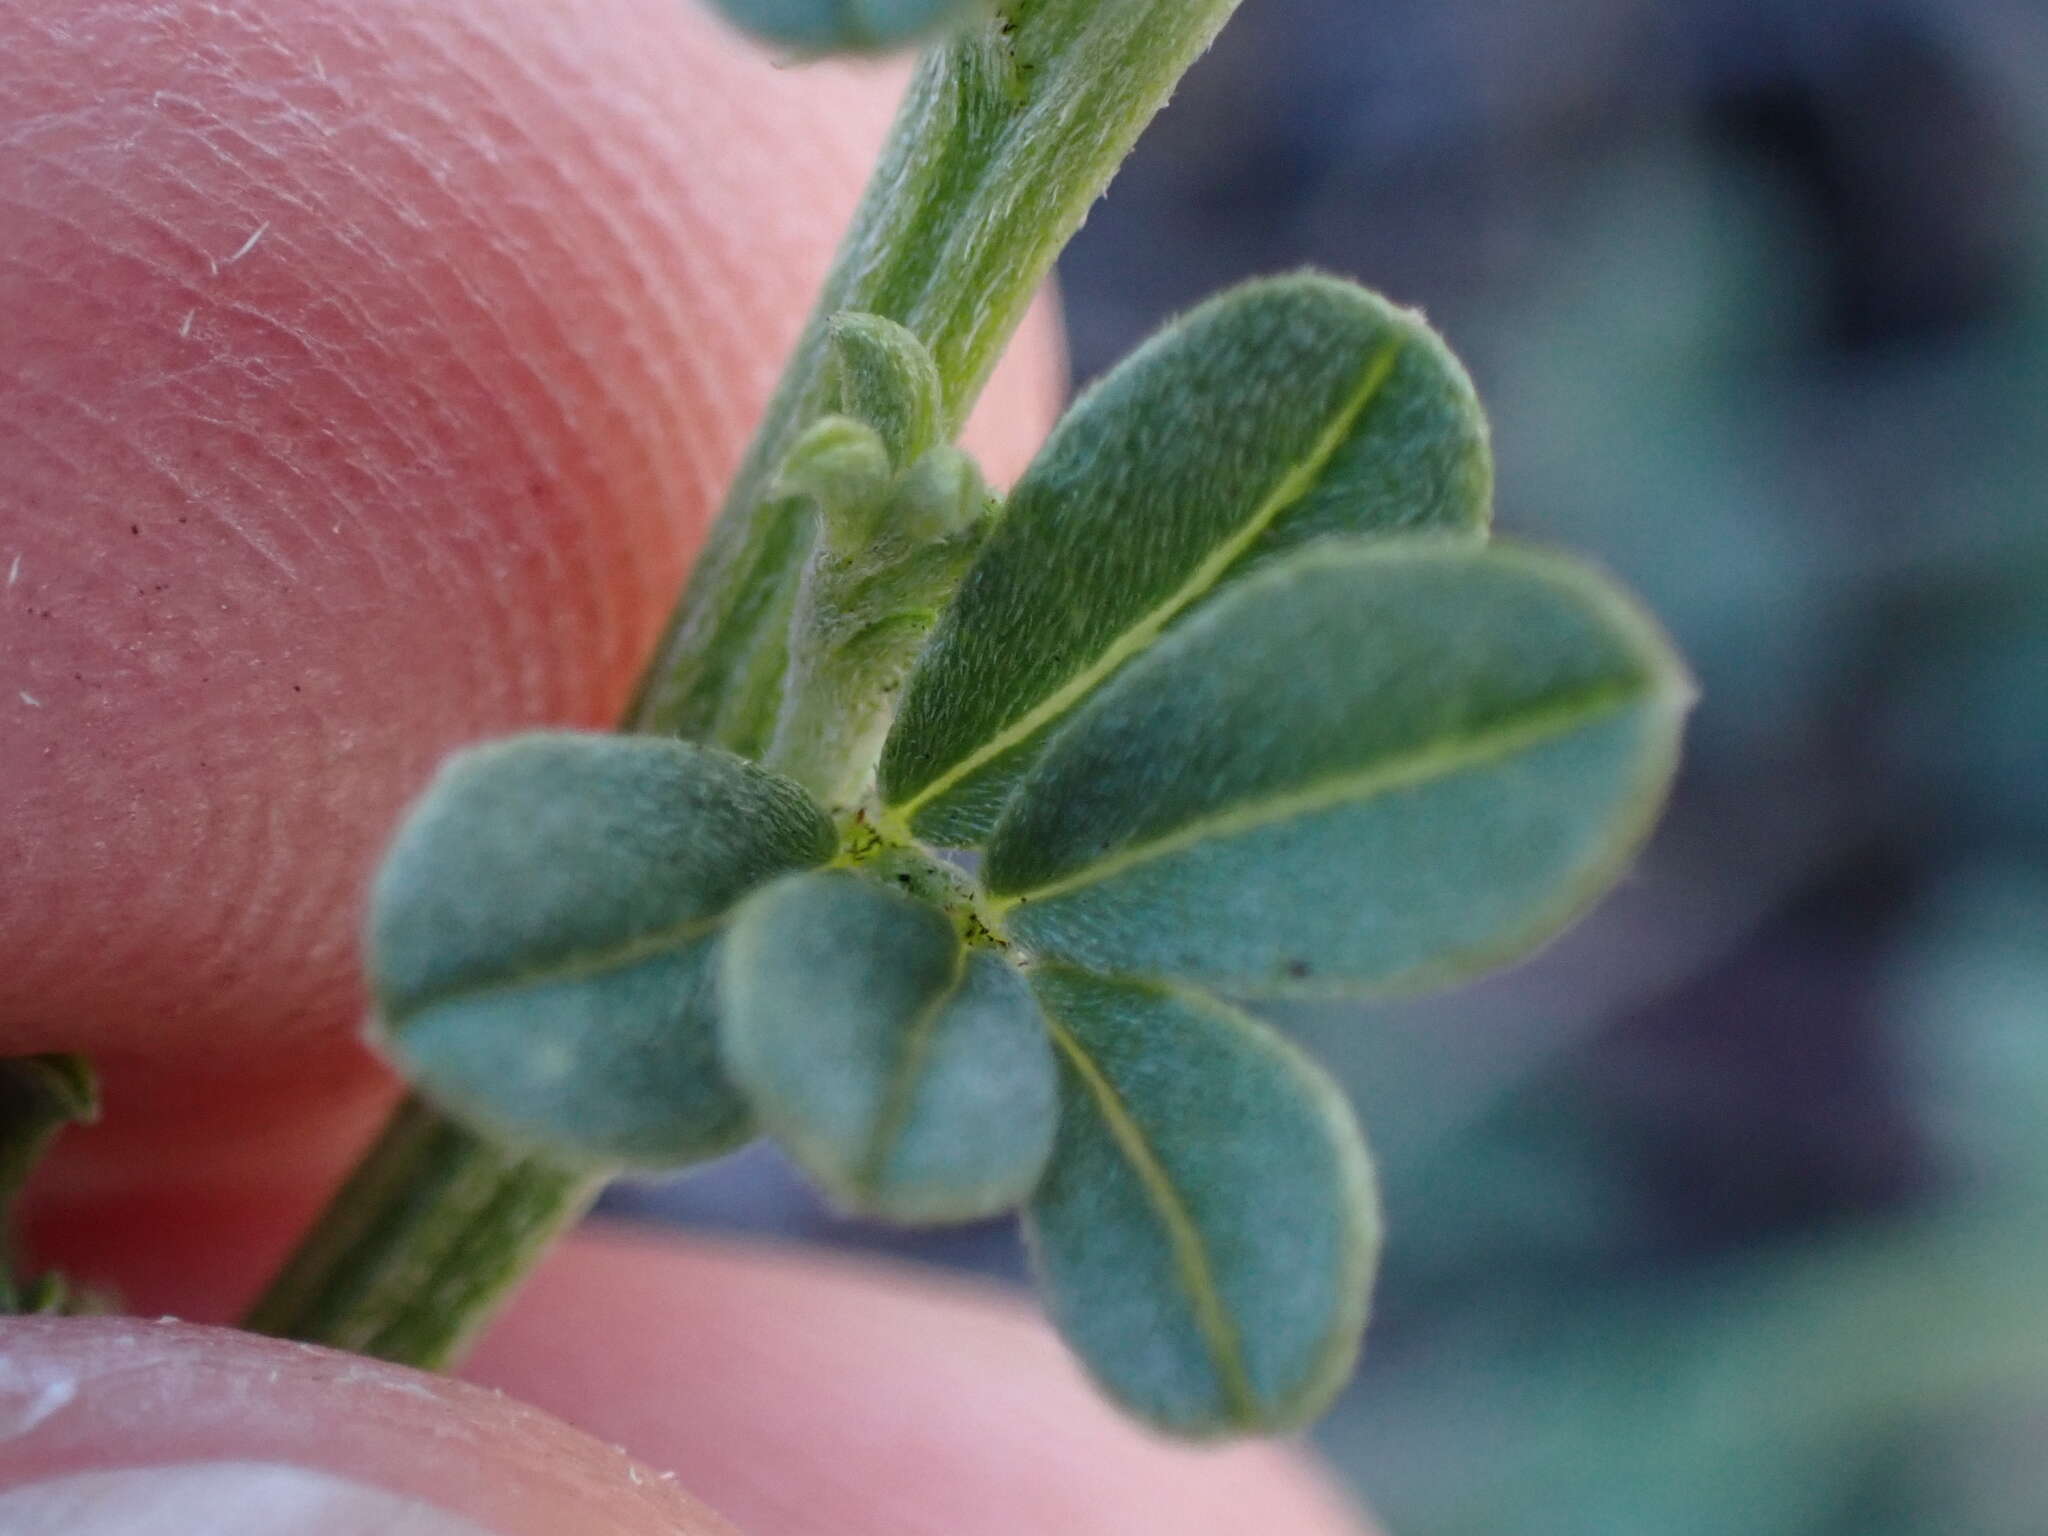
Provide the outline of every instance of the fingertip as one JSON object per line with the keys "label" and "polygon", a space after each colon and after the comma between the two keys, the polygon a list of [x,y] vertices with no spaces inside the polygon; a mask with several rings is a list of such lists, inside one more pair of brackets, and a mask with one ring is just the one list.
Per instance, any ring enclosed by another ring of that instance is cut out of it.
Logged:
{"label": "fingertip", "polygon": [[[1266,1442],[1196,1448],[1154,1437],[1102,1401],[1040,1317],[1010,1293],[913,1269],[759,1243],[717,1242],[593,1221],[554,1251],[485,1336],[465,1375],[529,1402],[678,1476],[695,1494],[760,1536],[996,1536],[1021,1531],[1100,1536],[1171,1530],[1177,1536],[1234,1536],[1251,1529],[1300,1536],[1369,1536],[1371,1528],[1298,1445]],[[123,1272],[135,1304],[215,1319],[260,1279],[291,1239],[293,1212],[233,1195],[164,1206],[146,1264],[81,1223],[66,1234],[92,1273]]]}
{"label": "fingertip", "polygon": [[14,1319],[0,1325],[0,1529],[32,1535],[97,1536],[101,1533],[384,1532],[397,1536],[562,1536],[731,1536],[731,1528],[665,1474],[501,1394],[350,1356],[212,1328],[110,1319]]}

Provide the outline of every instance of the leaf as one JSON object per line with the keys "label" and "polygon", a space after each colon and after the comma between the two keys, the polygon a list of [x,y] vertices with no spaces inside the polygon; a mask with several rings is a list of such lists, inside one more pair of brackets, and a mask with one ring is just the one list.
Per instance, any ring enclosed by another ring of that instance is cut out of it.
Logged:
{"label": "leaf", "polygon": [[873,428],[848,416],[827,416],[812,424],[796,442],[783,465],[775,487],[778,493],[808,497],[819,511],[821,538],[827,547],[846,556],[856,553],[878,529],[897,474],[885,443]]}
{"label": "leaf", "polygon": [[67,1299],[65,1282],[57,1275],[19,1276],[12,1244],[11,1217],[15,1200],[54,1140],[67,1124],[95,1122],[99,1114],[98,1078],[82,1056],[53,1053],[0,1059],[0,1314],[18,1315],[61,1312]]}
{"label": "leaf", "polygon": [[719,10],[735,24],[766,41],[812,54],[879,51],[903,46],[987,9],[986,0],[713,0]]}
{"label": "leaf", "polygon": [[880,767],[884,804],[924,840],[960,846],[980,841],[1053,726],[1183,615],[1275,553],[1327,535],[1429,530],[1483,536],[1492,476],[1483,419],[1462,368],[1418,318],[1349,283],[1311,274],[1250,283],[1206,304],[1142,348],[1073,407],[1023,478],[914,672]]}
{"label": "leaf", "polygon": [[64,1054],[42,1054],[0,1059],[0,1212],[14,1199],[51,1141],[69,1123],[90,1123],[99,1117],[97,1078],[84,1057]]}
{"label": "leaf", "polygon": [[836,846],[831,823],[797,787],[731,755],[674,740],[542,732],[466,751],[449,760],[405,822],[378,878],[371,907],[371,973],[387,1046],[411,1080],[446,1107],[514,1143],[536,1145],[574,1159],[666,1168],[731,1148],[752,1131],[745,1103],[724,1075],[716,1047],[715,958],[721,920],[745,893],[777,875],[824,862]]}
{"label": "leaf", "polygon": [[1033,1255],[1052,1318],[1106,1391],[1136,1414],[1173,1433],[1193,1436],[1290,1429],[1321,1413],[1350,1372],[1365,1325],[1381,1224],[1369,1157],[1346,1100],[1326,1075],[1257,1021],[1203,994],[1047,966],[1033,971],[1033,985],[1052,1024],[1061,1070],[1061,1125],[1051,1162],[1026,1214]]}
{"label": "leaf", "polygon": [[876,431],[897,468],[913,464],[937,443],[944,414],[943,390],[935,362],[917,337],[899,323],[871,314],[848,310],[832,317],[827,326],[840,411]]}
{"label": "leaf", "polygon": [[725,1059],[768,1129],[839,1205],[860,1213],[913,1222],[971,1219],[1009,1210],[1028,1195],[1049,1153],[1056,1115],[1054,1069],[1040,1013],[1021,975],[994,950],[967,947],[941,910],[852,873],[835,871],[786,878],[747,901],[734,919],[722,963]]}
{"label": "leaf", "polygon": [[1560,931],[1611,883],[1650,827],[1672,774],[1691,685],[1654,624],[1592,571],[1554,556],[1417,539],[1306,550],[1246,582],[1148,653],[1089,704],[1039,760],[992,837],[983,866],[992,919],[1028,948],[1097,970],[1184,978],[1244,994],[1377,994],[1443,983],[1516,957]]}

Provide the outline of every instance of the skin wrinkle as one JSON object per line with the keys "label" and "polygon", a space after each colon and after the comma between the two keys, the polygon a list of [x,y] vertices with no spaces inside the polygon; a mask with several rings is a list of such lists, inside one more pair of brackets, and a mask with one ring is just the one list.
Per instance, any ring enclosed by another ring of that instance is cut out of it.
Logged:
{"label": "skin wrinkle", "polygon": [[[543,456],[549,439],[516,416],[506,405],[507,392],[492,389],[461,349],[450,346],[450,354],[462,358],[462,366],[476,398],[484,401],[510,435],[538,457]],[[493,621],[498,633],[484,649],[498,648],[496,653],[523,659],[535,655],[537,649],[509,604],[483,602],[478,608]],[[410,264],[395,261],[388,263],[403,276],[425,313],[440,323],[444,335],[452,342],[453,333],[447,319],[448,307],[415,274]],[[488,314],[488,304],[458,270],[456,281],[466,305]],[[463,584],[474,584],[481,573],[472,563],[457,560],[449,563],[449,574]],[[442,434],[447,442],[445,455],[460,454],[463,426],[451,420]],[[427,419],[440,419],[438,401],[423,402]],[[532,691],[535,680],[522,674],[517,687],[522,695]],[[546,710],[553,701],[535,698],[534,706]],[[359,334],[375,338],[376,329],[363,326]],[[389,421],[393,413],[379,408],[377,413]],[[563,573],[557,569],[550,574],[559,580]],[[552,565],[555,552],[547,551]],[[567,590],[578,590],[572,581]]]}
{"label": "skin wrinkle", "polygon": [[[377,419],[382,433],[403,442],[405,459],[429,460],[431,439],[413,435],[419,423],[416,415],[398,409],[355,382],[356,372],[324,346],[310,324],[292,325],[261,309],[234,299],[230,292],[215,288],[206,294],[215,309],[228,309],[261,325],[272,326],[303,349],[308,359],[328,368],[331,381],[349,390]],[[323,198],[308,187],[294,202],[308,224],[318,224],[324,217]],[[354,325],[343,328],[359,337],[376,338],[380,329],[369,316],[358,313]],[[423,304],[428,298],[407,266],[392,263],[392,269]],[[273,176],[290,174],[291,156],[267,156],[266,171]],[[227,166],[245,174],[248,169],[210,144]],[[373,246],[360,252],[366,261],[377,263],[383,254]],[[361,189],[371,197],[379,196],[375,185],[365,180]],[[319,302],[336,303],[335,290],[329,290]],[[347,304],[352,296],[343,293],[339,301]],[[317,309],[307,320],[318,319]]]}
{"label": "skin wrinkle", "polygon": [[[175,484],[178,479],[174,469],[159,456],[148,453],[145,449],[144,456],[156,471],[169,477]],[[252,319],[263,320],[268,318],[257,314],[246,305],[237,304],[233,306],[237,312]],[[195,411],[188,413],[188,419],[204,421],[204,417]],[[338,370],[336,378],[347,378],[346,370]],[[218,364],[226,359],[215,359]],[[387,416],[387,423],[393,419]]]}
{"label": "skin wrinkle", "polygon": [[[265,186],[276,187],[287,176],[307,193],[298,200],[300,206],[311,213],[313,191],[297,173],[295,156],[274,151],[229,125],[218,125],[220,138],[232,137],[248,147],[251,157],[265,162]],[[479,397],[504,414],[505,424],[528,447],[541,455],[552,438],[515,418],[505,407],[505,394],[489,389],[483,376],[472,365],[467,371]],[[538,653],[531,635],[503,628],[492,644],[497,654],[524,658]],[[438,317],[448,312],[420,282],[408,264],[391,263],[402,274],[421,306]],[[576,580],[573,574],[558,569],[551,573],[565,591],[592,601],[595,583]],[[456,278],[468,306],[487,314],[490,308],[483,297],[457,268]],[[425,180],[432,185],[434,167],[420,152],[415,141],[398,135],[394,140],[404,146],[409,156],[427,173]],[[201,137],[221,160],[233,168],[246,172],[247,167],[224,146],[203,133]],[[373,182],[355,169],[350,175],[372,199],[382,198],[381,183]],[[372,398],[370,404],[388,428],[403,422],[405,414],[385,409]],[[501,624],[518,617],[507,605],[484,605],[484,610]],[[449,573],[459,580],[472,580],[477,573],[472,567],[457,561]],[[551,712],[561,707],[554,699],[534,698],[534,707]],[[301,331],[292,333],[309,351],[318,349],[316,343]],[[452,447],[461,437],[461,428],[452,424],[446,435]],[[359,335],[374,337],[378,330],[368,324],[355,327]],[[468,211],[450,203],[451,214],[466,216]],[[434,228],[434,220],[422,218],[418,227]],[[512,339],[508,334],[501,338],[510,352]],[[548,546],[547,553],[552,563],[557,551]],[[537,371],[529,366],[529,377],[538,378]],[[346,377],[349,369],[336,369],[337,374]],[[532,687],[532,680],[527,680],[523,693]],[[388,208],[392,200],[383,198]]]}
{"label": "skin wrinkle", "polygon": [[[601,224],[613,238],[609,249],[578,254],[610,263],[610,270],[581,286],[594,295],[625,291],[654,301],[673,324],[683,320],[673,294],[657,281],[657,273],[642,260],[646,222],[628,228],[615,199],[633,180],[609,164],[609,140],[592,135],[573,111],[557,111],[559,131],[574,145],[577,159],[608,171],[601,197],[581,191],[545,155],[535,154],[536,166],[547,179],[547,191],[559,195],[581,195],[588,215]],[[559,239],[560,221],[547,218],[547,200],[529,197],[514,201],[534,217],[528,234],[546,242],[549,254],[567,257],[571,254]],[[486,31],[477,39],[531,96],[545,101],[545,90],[531,67],[492,41]],[[643,370],[652,375],[660,370],[673,383],[674,371],[657,369],[662,356],[645,346],[637,332],[627,328],[620,335]],[[522,114],[500,86],[479,71],[478,86],[495,100],[500,118],[507,125],[518,123]],[[685,284],[697,288],[691,265],[698,253],[687,247],[683,252]],[[538,271],[552,270],[546,255],[536,261],[528,252],[529,264]],[[669,360],[682,364],[686,377],[691,360],[671,350]],[[594,363],[579,350],[576,361],[594,375]],[[442,41],[422,28],[422,37],[445,52]],[[694,425],[686,415],[676,425],[687,434]],[[699,436],[690,445],[701,453],[706,442]],[[623,413],[614,408],[608,414],[623,421]],[[612,318],[624,319],[612,304]]]}
{"label": "skin wrinkle", "polygon": [[[744,320],[730,335],[773,336],[789,327],[749,306],[748,299],[755,286],[747,282],[736,251],[714,242],[685,244],[680,253],[687,284],[707,294],[717,307],[733,306]],[[743,436],[752,423],[736,416],[737,392],[715,387],[713,379],[701,374],[709,358],[677,357],[685,367],[695,361],[700,371],[695,394],[710,404],[724,442]],[[626,195],[602,200],[606,213],[632,206],[646,212],[639,189],[656,185],[655,167],[643,163],[630,173],[618,173],[616,189]],[[585,134],[583,148],[594,162],[604,167],[635,147],[615,138],[599,138]],[[721,375],[740,365],[761,369],[763,359],[777,357],[783,348],[754,346],[719,358]],[[636,265],[637,286],[652,295],[673,293],[659,272]],[[669,188],[686,214],[695,210],[695,191],[687,181]],[[745,198],[745,182],[721,187],[720,200],[734,203]],[[728,161],[714,155],[707,168],[713,176],[725,174]],[[728,82],[713,79],[709,86],[729,97]],[[760,381],[764,386],[773,381],[763,372]]]}
{"label": "skin wrinkle", "polygon": [[[452,190],[436,187],[443,195],[447,219],[423,215],[426,226],[437,231],[474,231],[476,255],[490,264],[492,278],[510,285],[520,298],[520,314],[531,314],[543,340],[564,354],[550,366],[537,362],[523,333],[483,296],[471,262],[449,272],[466,308],[487,316],[502,356],[518,364],[525,391],[493,393],[493,403],[508,414],[517,435],[531,445],[543,467],[543,482],[581,479],[563,460],[573,461],[576,471],[588,472],[591,462],[587,447],[570,429],[571,415],[550,372],[573,372],[575,385],[587,392],[597,384],[595,375],[542,304],[536,263],[510,248],[506,232],[487,228],[479,213]],[[455,138],[476,153],[480,146],[476,133],[427,100],[416,108],[435,119],[435,135]],[[593,279],[569,251],[557,247],[554,277],[572,292],[590,287]],[[567,590],[587,596],[594,583],[579,578],[560,550],[551,546],[544,551],[552,580],[565,582]],[[518,134],[508,113],[499,120],[512,132],[511,151],[543,164],[529,137]],[[439,40],[423,25],[408,32],[424,48],[440,48]],[[446,60],[450,74],[460,74],[451,57]],[[588,208],[578,206],[579,217],[588,215]],[[417,141],[407,147],[418,156]]]}
{"label": "skin wrinkle", "polygon": [[[68,606],[77,601],[76,589],[91,579],[91,571],[82,559],[73,559],[68,545],[53,552],[51,561],[38,563],[48,572],[38,594],[47,610],[51,605]],[[60,899],[65,889],[58,885],[59,902],[28,913],[31,943],[38,937],[37,926],[53,929],[60,939],[64,930],[60,920],[68,913],[68,905]],[[108,425],[100,413],[93,410],[86,402],[47,390],[38,398],[67,407],[103,431]],[[154,887],[171,872],[160,866],[142,871],[143,886],[135,893],[146,904]],[[109,964],[122,964],[126,956],[118,940],[129,936],[124,929],[106,937],[117,940],[100,951]],[[132,824],[138,813],[159,812],[159,802],[131,802],[125,809]],[[54,687],[38,684],[56,700],[63,684]],[[181,802],[173,802],[173,815]]]}
{"label": "skin wrinkle", "polygon": [[[730,408],[736,392],[717,388],[711,379],[700,376],[692,381],[698,398],[710,401],[716,407]],[[578,138],[579,147],[597,164],[603,165],[607,159],[604,141]],[[729,282],[709,290],[714,304],[724,305],[731,292],[743,291],[744,284]],[[617,221],[611,217],[612,199],[587,197],[587,201],[616,229]],[[636,271],[634,287],[649,292],[662,291],[657,283],[651,282],[644,271]],[[715,266],[727,253],[717,243],[702,248],[702,254]],[[531,73],[515,59],[499,50],[508,70],[517,70],[531,80]],[[593,282],[585,285],[593,292],[610,292],[621,285],[616,283]],[[565,130],[573,136],[578,134],[578,126],[571,114],[565,114]],[[724,424],[733,436],[745,425],[729,418]],[[700,247],[693,245],[684,247],[686,261],[699,255]],[[629,256],[637,252],[632,242],[621,241],[621,247]],[[687,427],[693,419],[691,413],[683,412],[677,418]],[[682,360],[703,365],[706,359],[686,355]],[[752,352],[758,355],[762,349],[756,348]]]}
{"label": "skin wrinkle", "polygon": [[[580,266],[581,253],[573,255],[553,233],[561,223],[535,218],[532,231],[550,242],[546,252],[522,251],[513,264],[533,273],[566,270],[580,273],[570,289],[606,294],[623,289],[640,295],[656,292],[636,258],[640,231],[627,231],[609,212],[609,199],[585,193],[582,206],[613,235],[619,258],[608,271],[591,270],[597,263]],[[608,671],[631,663],[632,657],[619,651],[619,626],[600,600],[610,585],[598,576],[605,563],[587,524],[575,550],[582,576],[570,581],[600,601],[591,619],[565,636],[571,651],[583,634],[613,636],[610,654],[590,656]],[[674,370],[659,370],[634,328],[614,306],[607,305],[610,330],[623,337],[638,368],[652,377],[661,376],[665,392],[679,389]],[[548,342],[575,358],[589,395],[601,396],[599,367],[576,343],[574,333],[556,323],[545,327]],[[576,413],[548,382],[546,368],[526,358],[529,372],[545,391],[572,443],[590,441],[589,423],[579,434],[572,424]],[[653,458],[651,445],[613,401],[603,401],[604,436],[625,432],[643,458]],[[546,166],[550,189],[569,196],[578,192],[528,143],[537,163]],[[702,454],[704,444],[690,438],[690,413],[671,412],[669,420],[679,423],[688,452]],[[588,157],[596,146],[568,120],[563,126],[575,139],[580,155]],[[520,115],[503,100],[503,93],[486,82],[481,86],[499,100],[504,121],[511,125]],[[687,377],[680,387],[704,392],[709,380]],[[673,495],[658,489],[649,499],[653,505],[673,504]],[[537,95],[541,94],[530,72],[521,70],[521,84]],[[501,49],[497,53],[509,71],[518,67]],[[508,346],[518,347],[518,338],[507,336]],[[589,454],[581,455],[583,467],[589,468]]]}

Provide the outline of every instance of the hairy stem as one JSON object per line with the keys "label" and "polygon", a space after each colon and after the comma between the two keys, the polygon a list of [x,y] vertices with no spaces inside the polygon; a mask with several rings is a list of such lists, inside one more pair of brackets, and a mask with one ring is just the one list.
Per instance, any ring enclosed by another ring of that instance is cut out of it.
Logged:
{"label": "hairy stem", "polygon": [[926,346],[940,373],[944,439],[957,431],[1055,259],[1174,84],[1227,20],[1238,0],[1010,0],[997,17],[927,55],[919,67],[875,177],[625,723],[629,730],[672,731],[758,756],[778,715],[790,618],[810,532],[801,500],[771,497],[768,487],[795,438],[824,410],[829,320],[841,311],[864,311],[903,324]]}
{"label": "hairy stem", "polygon": [[602,1185],[601,1175],[507,1152],[450,1121],[416,1097],[405,1101],[243,1325],[254,1331],[326,1344],[429,1369],[449,1363],[556,1235],[582,1213]]}

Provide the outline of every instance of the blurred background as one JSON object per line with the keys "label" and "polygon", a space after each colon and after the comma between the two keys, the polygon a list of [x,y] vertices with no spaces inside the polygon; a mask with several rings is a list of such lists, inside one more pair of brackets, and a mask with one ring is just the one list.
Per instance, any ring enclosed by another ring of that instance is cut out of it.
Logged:
{"label": "blurred background", "polygon": [[[1472,366],[1495,423],[1502,530],[1587,551],[1630,581],[1675,631],[1705,690],[1677,803],[1644,865],[1592,920],[1540,959],[1472,990],[1398,1009],[1299,1009],[1280,1015],[1349,1085],[1380,1155],[1392,1232],[1364,1369],[1319,1439],[1399,1536],[2039,1536],[2048,1529],[2048,90],[2048,7],[2039,0],[1252,0],[1155,128],[1063,264],[1077,379],[1101,372],[1168,315],[1241,276],[1314,263],[1424,307]],[[1000,1225],[911,1238],[835,1221],[760,1148],[677,1183],[619,1188],[610,1205],[707,1226],[776,1230],[1000,1274],[1022,1272],[1015,1232]]]}

